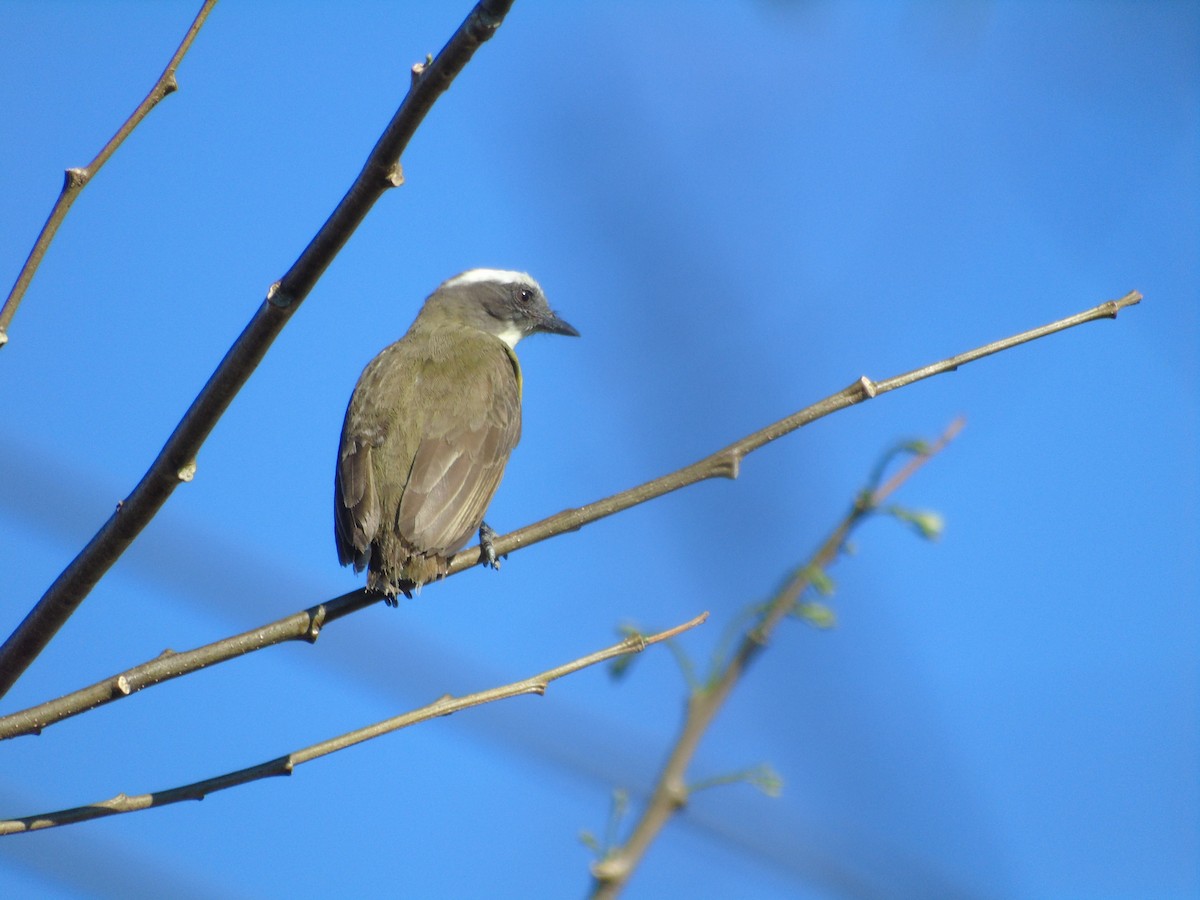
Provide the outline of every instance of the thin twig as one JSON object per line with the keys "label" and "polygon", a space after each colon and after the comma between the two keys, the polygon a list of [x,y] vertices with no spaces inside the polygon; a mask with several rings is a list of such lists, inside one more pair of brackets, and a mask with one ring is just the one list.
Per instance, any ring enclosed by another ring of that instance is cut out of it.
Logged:
{"label": "thin twig", "polygon": [[772,600],[758,623],[744,634],[735,652],[704,688],[690,693],[680,735],[670,752],[648,803],[633,828],[628,841],[622,846],[614,849],[592,866],[593,898],[613,898],[619,894],[653,841],[669,819],[686,804],[690,793],[686,780],[687,770],[703,736],[753,660],[766,646],[775,628],[791,611],[809,585],[812,571],[825,569],[840,553],[849,534],[922,466],[947,445],[963,427],[963,421],[959,419],[950,425],[936,443],[912,459],[884,484],[857,499],[849,513],[833,530],[810,560],[798,567]]}
{"label": "thin twig", "polygon": [[42,260],[72,204],[84,188],[160,100],[177,90],[176,70],[189,49],[217,0],[204,0],[201,8],[167,66],[150,91],[130,116],[86,167],[66,169],[63,187],[0,312],[0,349],[7,343],[9,326]]}
{"label": "thin twig", "polygon": [[[585,506],[565,511],[495,539],[493,543],[496,554],[504,555],[534,544],[565,531],[574,531],[589,523],[698,482],[717,477],[737,478],[742,458],[768,443],[834,412],[932,376],[952,371],[972,361],[1072,327],[1102,318],[1115,318],[1120,309],[1139,303],[1143,298],[1139,292],[1133,291],[1117,300],[1109,301],[1075,315],[957,355],[933,364],[876,383],[864,376],[847,388],[743,438],[691,465],[636,487]],[[456,554],[449,565],[451,575],[481,562],[480,549],[473,547]]]}
{"label": "thin twig", "polygon": [[[316,640],[309,623],[327,624],[383,598],[360,589],[240,635],[199,648],[144,663],[80,690],[0,718],[0,739],[35,733],[49,725],[188,672],[276,644],[298,639]],[[829,413],[882,392],[864,377],[855,385],[780,420],[687,467],[583,507],[569,509],[493,540],[498,554],[511,553],[561,533],[574,531],[593,521],[692,484],[721,475],[735,477],[741,459],[763,445]],[[879,383],[889,391],[1017,344],[1099,318],[1115,316],[1118,309],[1139,302],[1142,296],[1134,291],[1117,301],[1110,301],[1085,312],[916,370],[921,376],[899,375]],[[457,554],[451,562],[450,575],[479,563],[481,556],[477,546]]]}
{"label": "thin twig", "polygon": [[705,612],[690,621],[652,636],[631,635],[617,644],[521,681],[457,698],[446,696],[424,707],[301,749],[289,754],[263,763],[164,791],[132,796],[120,794],[109,800],[56,812],[0,821],[0,835],[20,833],[74,823],[106,816],[166,805],[184,800],[199,800],[214,792],[276,775],[290,775],[298,765],[400,729],[475,706],[526,694],[544,694],[549,683],[587,667],[627,654],[640,652],[648,646],[666,640],[703,623],[709,615]]}
{"label": "thin twig", "polygon": [[286,274],[268,292],[267,298],[222,360],[136,488],[57,579],[0,649],[0,697],[5,694],[73,613],[94,586],[155,515],[178,484],[193,479],[197,451],[303,299],[382,194],[403,182],[399,159],[421,121],[480,46],[496,32],[514,0],[481,0],[434,60],[414,67],[410,90],[368,158],[362,170],[327,221]]}

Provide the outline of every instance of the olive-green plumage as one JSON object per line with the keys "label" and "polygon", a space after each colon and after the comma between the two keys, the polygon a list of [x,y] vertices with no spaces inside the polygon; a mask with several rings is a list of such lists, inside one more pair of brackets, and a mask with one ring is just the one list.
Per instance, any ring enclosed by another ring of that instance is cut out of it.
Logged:
{"label": "olive-green plumage", "polygon": [[363,371],[349,403],[343,427],[335,479],[335,534],[340,563],[368,569],[368,587],[391,598],[445,575],[449,558],[466,544],[478,530],[521,432],[521,371],[512,346],[524,336],[537,332],[578,334],[550,310],[538,285],[526,274],[493,270],[472,270],[444,283],[428,299],[406,335],[376,356]]}

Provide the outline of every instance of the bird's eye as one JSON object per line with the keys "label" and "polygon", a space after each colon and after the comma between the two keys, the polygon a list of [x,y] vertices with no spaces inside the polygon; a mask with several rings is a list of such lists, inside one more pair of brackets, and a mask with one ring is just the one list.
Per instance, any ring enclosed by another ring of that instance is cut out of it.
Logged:
{"label": "bird's eye", "polygon": [[533,300],[533,293],[531,290],[522,288],[519,292],[519,299],[522,304],[530,304]]}

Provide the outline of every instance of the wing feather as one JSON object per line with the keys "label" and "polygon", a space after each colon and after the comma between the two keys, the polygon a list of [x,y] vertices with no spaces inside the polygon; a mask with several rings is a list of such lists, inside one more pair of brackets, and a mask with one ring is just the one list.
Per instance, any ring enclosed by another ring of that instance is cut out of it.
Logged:
{"label": "wing feather", "polygon": [[398,510],[397,527],[406,540],[424,552],[447,556],[464,546],[478,529],[489,504],[498,487],[509,456],[519,440],[521,427],[518,383],[507,350],[499,341],[491,340],[485,346],[486,356],[474,371],[481,381],[432,414],[413,461],[411,474]]}

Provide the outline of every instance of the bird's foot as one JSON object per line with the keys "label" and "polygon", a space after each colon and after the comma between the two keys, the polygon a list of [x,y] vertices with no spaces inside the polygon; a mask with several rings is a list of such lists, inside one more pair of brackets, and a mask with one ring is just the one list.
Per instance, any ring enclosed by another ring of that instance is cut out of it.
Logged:
{"label": "bird's foot", "polygon": [[486,522],[482,522],[479,531],[479,536],[482,558],[481,563],[496,570],[500,569],[499,558],[506,558],[507,554],[498,558],[493,543],[498,534]]}
{"label": "bird's foot", "polygon": [[380,591],[383,595],[385,604],[390,607],[398,608],[399,604],[399,594],[410,600],[413,598],[413,591],[401,585],[394,585],[391,590]]}
{"label": "bird's foot", "polygon": [[400,594],[411,600],[413,596],[411,583],[403,581],[392,582],[377,573],[369,574],[366,590],[370,594],[381,595],[386,605],[390,607],[398,607]]}

